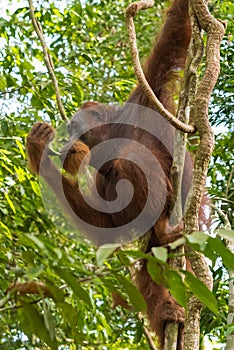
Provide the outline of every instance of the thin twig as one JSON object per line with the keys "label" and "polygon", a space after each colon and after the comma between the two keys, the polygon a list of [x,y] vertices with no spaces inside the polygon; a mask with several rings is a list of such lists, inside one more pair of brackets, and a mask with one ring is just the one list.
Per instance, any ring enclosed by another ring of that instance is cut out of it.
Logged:
{"label": "thin twig", "polygon": [[224,228],[227,230],[231,230],[231,224],[229,220],[227,215],[220,209],[214,205],[211,205],[212,209],[217,212],[219,216],[223,221]]}
{"label": "thin twig", "polygon": [[139,11],[144,10],[153,6],[155,2],[152,0],[145,0],[141,1],[135,2],[129,5],[126,11],[128,30],[130,41],[130,46],[134,68],[138,80],[141,85],[143,90],[149,99],[153,104],[160,114],[166,118],[175,128],[187,133],[195,133],[195,127],[192,125],[187,125],[180,121],[169,112],[157,98],[154,93],[146,79],[143,71],[141,65],[138,52],[136,40],[136,35],[134,22],[134,18]]}
{"label": "thin twig", "polygon": [[[1,313],[7,311],[20,309],[24,307],[24,305],[20,304],[21,305],[17,304],[17,305],[15,304],[13,305],[8,307],[0,308],[0,311]],[[28,302],[29,306],[30,305],[36,304],[42,300],[42,298],[37,298],[39,299]]]}
{"label": "thin twig", "polygon": [[148,329],[144,326],[143,329],[144,334],[147,339],[151,350],[158,350],[158,347],[155,346],[157,345],[155,345],[150,333]]}
{"label": "thin twig", "polygon": [[63,120],[67,123],[69,121],[66,115],[66,113],[62,103],[59,89],[58,84],[56,77],[54,73],[54,68],[52,59],[51,55],[50,55],[45,41],[40,23],[36,20],[34,12],[34,8],[33,5],[32,0],[28,0],[30,12],[30,16],[33,24],[33,26],[41,43],[43,50],[44,58],[47,69],[50,75],[54,86],[56,97],[57,105],[61,116]]}
{"label": "thin twig", "polygon": [[228,179],[226,189],[226,193],[225,193],[226,195],[227,200],[228,198],[228,192],[229,192],[233,177],[234,173],[234,167],[233,165]]}

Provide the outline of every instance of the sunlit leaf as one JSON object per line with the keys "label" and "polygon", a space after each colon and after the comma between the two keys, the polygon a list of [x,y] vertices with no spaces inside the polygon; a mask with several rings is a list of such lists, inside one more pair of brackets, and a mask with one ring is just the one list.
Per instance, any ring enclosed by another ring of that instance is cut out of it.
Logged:
{"label": "sunlit leaf", "polygon": [[97,263],[99,266],[103,265],[104,261],[119,247],[122,245],[120,244],[106,244],[101,246],[100,246],[97,251],[96,255]]}
{"label": "sunlit leaf", "polygon": [[166,263],[168,258],[168,252],[166,248],[164,247],[155,247],[151,249],[153,250],[152,251],[157,260],[158,260],[163,263]]}
{"label": "sunlit leaf", "polygon": [[6,199],[8,203],[14,214],[16,214],[16,210],[12,200],[10,198],[8,194],[6,193],[4,193]]}
{"label": "sunlit leaf", "polygon": [[217,232],[218,235],[223,238],[233,243],[234,243],[234,230],[231,230],[219,229]]}

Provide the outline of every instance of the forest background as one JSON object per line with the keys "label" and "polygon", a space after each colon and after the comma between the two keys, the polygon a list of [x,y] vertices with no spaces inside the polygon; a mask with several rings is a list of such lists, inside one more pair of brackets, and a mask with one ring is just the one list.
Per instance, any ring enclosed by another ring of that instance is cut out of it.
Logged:
{"label": "forest background", "polygon": [[[47,120],[57,127],[61,121],[55,99],[55,91],[45,66],[43,53],[32,25],[27,2],[6,0],[0,7],[0,194],[0,245],[0,313],[0,349],[45,349],[50,348],[69,349],[149,349],[149,341],[145,335],[143,321],[139,317],[136,305],[139,295],[131,283],[126,262],[134,258],[130,255],[112,256],[101,267],[94,246],[75,239],[71,228],[68,233],[59,216],[45,210],[41,195],[39,181],[28,171],[25,150],[25,139],[32,125],[39,120]],[[69,117],[73,115],[83,102],[91,100],[107,103],[123,103],[136,83],[130,52],[124,12],[129,1],[91,1],[35,1],[36,13],[52,56],[64,106]],[[212,234],[229,223],[234,230],[234,159],[233,155],[234,139],[233,89],[234,85],[234,26],[233,22],[234,8],[232,1],[224,0],[210,2],[210,11],[217,17],[229,22],[221,47],[221,73],[211,98],[209,115],[215,134],[215,148],[211,161],[207,181],[207,188],[214,207],[212,218]],[[207,308],[202,312],[201,333],[213,349],[223,349],[227,336],[226,320],[228,309],[228,254],[225,248],[216,248],[209,260],[214,279],[214,290],[219,316],[215,315]],[[143,59],[149,53],[155,35],[160,28],[169,1],[159,1],[152,9],[137,16],[136,27],[140,55]],[[40,295],[22,295],[16,299],[11,293],[5,294],[8,286],[17,281],[39,281],[49,285],[53,298],[44,298]],[[113,307],[113,291],[135,306],[134,312],[120,306]],[[190,150],[196,152],[197,136],[192,136],[189,141]],[[201,251],[203,243],[195,242],[194,246]]]}

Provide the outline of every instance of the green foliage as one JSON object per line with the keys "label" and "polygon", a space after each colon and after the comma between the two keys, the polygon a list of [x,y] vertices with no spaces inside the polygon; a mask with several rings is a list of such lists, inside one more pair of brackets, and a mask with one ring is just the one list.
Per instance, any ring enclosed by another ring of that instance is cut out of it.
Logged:
{"label": "green foliage", "polygon": [[[145,309],[145,302],[131,282],[129,270],[134,262],[140,258],[148,258],[148,271],[157,282],[166,285],[180,304],[186,306],[188,297],[193,291],[206,305],[202,320],[202,332],[217,336],[220,342],[224,340],[225,320],[227,309],[227,276],[225,267],[233,269],[233,256],[223,243],[222,238],[209,238],[201,233],[187,237],[187,244],[208,256],[211,261],[215,281],[213,295],[193,277],[187,273],[184,281],[178,272],[172,270],[167,264],[167,251],[163,248],[154,248],[152,257],[136,251],[116,251],[116,247],[101,247],[97,253],[88,243],[74,240],[72,233],[65,234],[54,224],[58,218],[47,213],[42,202],[39,181],[28,171],[25,150],[25,138],[32,124],[39,120],[47,120],[57,127],[60,121],[55,101],[55,94],[51,80],[46,70],[42,50],[31,23],[28,7],[21,7],[20,3],[7,0],[4,4],[0,19],[0,106],[1,110],[0,127],[0,280],[0,330],[0,349],[108,349],[150,349],[143,332],[143,324],[137,313]],[[40,22],[52,56],[64,106],[69,117],[86,101],[95,100],[106,103],[113,102],[123,103],[135,84],[124,17],[124,11],[129,1],[112,1],[104,0],[70,1],[41,1],[36,10],[36,15]],[[215,205],[227,215],[234,229],[233,136],[233,50],[233,5],[231,1],[215,1],[212,9],[218,16],[230,20],[221,50],[221,75],[213,95],[210,112],[213,125],[228,128],[229,132],[217,135],[215,149],[209,173],[209,191],[214,199]],[[163,9],[169,3],[161,2],[152,9],[137,16],[136,26],[140,54],[143,59],[150,50],[154,33],[159,30]],[[15,293],[13,288],[8,294],[4,293],[13,282],[42,281],[51,293],[49,297],[39,290],[37,294]],[[128,310],[118,305],[112,309],[112,295],[115,291],[132,306],[134,310]],[[223,219],[217,216],[214,222],[218,227],[223,227]],[[226,239],[231,233],[219,234]],[[220,316],[215,315],[218,307]]]}
{"label": "green foliage", "polygon": [[226,126],[229,130],[233,131],[234,115],[234,106],[233,102],[234,98],[233,85],[234,81],[233,64],[234,46],[233,42],[234,34],[234,25],[233,21],[234,17],[234,6],[232,1],[226,1],[214,0],[212,5],[212,9],[217,17],[222,19],[222,20],[226,21],[227,25],[226,33],[221,45],[221,71],[220,77],[213,92],[213,95],[210,107],[210,115],[211,121],[213,125],[220,126]]}

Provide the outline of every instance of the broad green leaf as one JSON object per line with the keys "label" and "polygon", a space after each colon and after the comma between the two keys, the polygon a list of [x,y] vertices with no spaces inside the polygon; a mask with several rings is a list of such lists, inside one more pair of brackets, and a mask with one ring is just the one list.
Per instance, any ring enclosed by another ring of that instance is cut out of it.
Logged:
{"label": "broad green leaf", "polygon": [[163,263],[166,263],[168,258],[168,252],[167,248],[163,247],[155,247],[151,249],[153,250],[152,251],[154,255],[157,260]]}
{"label": "broad green leaf", "polygon": [[14,169],[17,175],[18,181],[20,182],[24,182],[26,177],[26,173],[24,168],[23,170],[23,168],[18,166],[14,166]]}
{"label": "broad green leaf", "polygon": [[44,106],[40,97],[35,95],[33,95],[31,99],[31,105],[34,107],[39,109],[39,110],[43,108]]}
{"label": "broad green leaf", "polygon": [[186,288],[183,280],[180,274],[176,271],[169,269],[165,269],[163,272],[165,279],[165,283],[171,293],[177,301],[181,306],[186,307],[187,295]]}
{"label": "broad green leaf", "polygon": [[51,338],[50,334],[45,324],[45,322],[43,318],[39,313],[36,307],[35,306],[24,303],[22,308],[19,312],[19,320],[21,323],[23,330],[26,334],[34,334],[40,339],[53,349],[57,349],[57,343],[56,339],[51,339]]}
{"label": "broad green leaf", "polygon": [[82,300],[90,307],[92,307],[92,305],[88,292],[83,288],[81,286],[77,278],[73,276],[70,272],[63,268],[55,267],[53,267],[54,270],[56,274],[58,274],[68,285],[78,297]]}
{"label": "broad green leaf", "polygon": [[40,186],[39,186],[38,182],[31,180],[30,183],[33,190],[36,195],[40,196],[41,194],[40,190]]}
{"label": "broad green leaf", "polygon": [[102,325],[103,325],[103,327],[106,333],[107,333],[110,337],[113,331],[111,327],[111,325],[109,325],[104,314],[102,313],[97,313],[98,322],[99,326]]}
{"label": "broad green leaf", "polygon": [[160,285],[164,285],[164,280],[162,272],[162,268],[160,264],[155,260],[157,259],[149,259],[147,263],[147,270],[153,280],[154,281],[158,284]]}
{"label": "broad green leaf", "polygon": [[42,265],[35,267],[29,267],[26,269],[26,273],[30,280],[31,279],[35,278],[37,277],[41,275],[41,274],[44,270],[44,266]]}
{"label": "broad green leaf", "polygon": [[11,232],[7,226],[2,222],[0,222],[0,232],[3,232],[7,238],[12,239],[12,235]]}
{"label": "broad green leaf", "polygon": [[49,281],[47,281],[47,286],[49,289],[52,295],[55,302],[60,303],[64,301],[64,295],[63,290],[62,290],[56,286],[51,284],[53,283]]}
{"label": "broad green leaf", "polygon": [[121,250],[120,249],[117,253],[117,255],[122,264],[126,266],[127,267],[131,265],[131,262],[126,253]]}
{"label": "broad green leaf", "polygon": [[5,77],[1,76],[0,77],[0,91],[4,91],[7,85]]}
{"label": "broad green leaf", "polygon": [[187,271],[182,271],[185,275],[185,279],[184,281],[185,283],[196,297],[206,306],[216,315],[220,314],[219,313],[217,307],[217,303],[214,295],[206,286],[206,285],[199,280],[191,273]]}
{"label": "broad green leaf", "polygon": [[43,242],[37,237],[35,235],[29,234],[25,234],[25,236],[31,240],[36,246],[42,250],[42,251],[47,252],[47,249]]}
{"label": "broad green leaf", "polygon": [[136,287],[124,277],[118,274],[116,274],[116,277],[119,281],[123,287],[126,293],[128,294],[130,301],[134,308],[136,312],[138,312],[146,310],[146,303],[142,295]]}
{"label": "broad green leaf", "polygon": [[220,255],[223,261],[227,268],[234,270],[234,255],[224,244],[219,238],[214,238],[210,237],[208,243],[209,246],[211,250],[215,251],[218,255]]}
{"label": "broad green leaf", "polygon": [[5,192],[4,194],[7,201],[14,214],[16,214],[16,210],[14,205],[8,194]]}
{"label": "broad green leaf", "polygon": [[233,334],[234,330],[234,324],[229,324],[231,325],[227,325],[227,333],[226,331],[227,336]]}
{"label": "broad green leaf", "polygon": [[65,321],[69,323],[71,327],[75,329],[76,326],[77,328],[78,318],[78,311],[76,308],[64,301],[64,302],[58,304],[58,308],[60,309],[65,320]]}
{"label": "broad green leaf", "polygon": [[169,247],[173,250],[174,250],[178,247],[184,244],[185,243],[185,239],[186,238],[182,237],[173,242],[169,244]]}
{"label": "broad green leaf", "polygon": [[106,244],[99,247],[96,253],[97,264],[100,266],[102,266],[104,262],[115,250],[121,246],[121,244]]}
{"label": "broad green leaf", "polygon": [[219,229],[217,232],[218,235],[223,238],[233,243],[234,243],[234,230],[231,230]]}
{"label": "broad green leaf", "polygon": [[15,139],[15,141],[19,149],[20,153],[23,157],[24,160],[26,157],[26,155],[24,149],[22,145],[22,141],[21,143],[18,139]]}
{"label": "broad green leaf", "polygon": [[198,244],[198,245],[206,243],[209,237],[210,236],[204,233],[205,232],[198,231],[196,232],[191,233],[193,234],[186,235],[186,239],[191,243],[194,244]]}
{"label": "broad green leaf", "polygon": [[150,255],[142,252],[143,251],[131,250],[124,250],[126,251],[122,251],[129,256],[134,257],[132,258],[142,259],[140,258],[145,259],[147,260],[150,259]]}
{"label": "broad green leaf", "polygon": [[51,313],[45,300],[43,298],[43,309],[44,313],[43,314],[45,325],[50,335],[51,340],[54,341],[55,339],[56,332],[55,331],[55,322],[53,317]]}
{"label": "broad green leaf", "polygon": [[198,231],[199,232],[193,232],[192,234],[186,235],[186,239],[189,245],[194,248],[202,252],[205,250],[207,241],[208,241],[209,237],[208,235],[202,232]]}
{"label": "broad green leaf", "polygon": [[54,14],[55,14],[61,18],[63,18],[63,15],[55,8],[52,9],[52,10]]}

